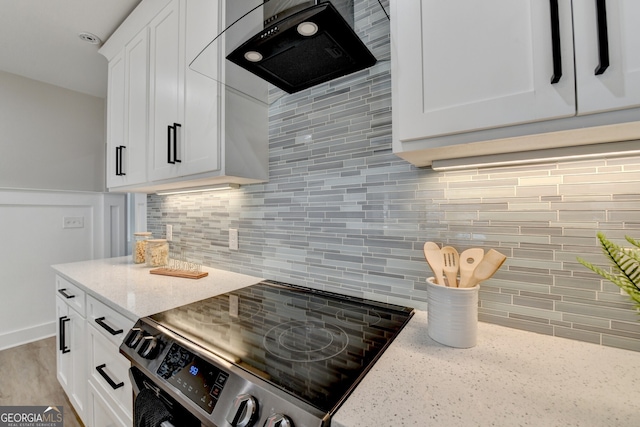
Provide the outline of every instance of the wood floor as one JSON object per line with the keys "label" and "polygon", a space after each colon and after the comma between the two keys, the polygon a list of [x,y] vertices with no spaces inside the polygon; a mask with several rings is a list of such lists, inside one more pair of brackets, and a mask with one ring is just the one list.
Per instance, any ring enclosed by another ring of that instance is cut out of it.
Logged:
{"label": "wood floor", "polygon": [[0,406],[63,406],[64,422],[64,427],[82,427],[83,425],[74,412],[71,405],[59,383],[56,377],[56,345],[55,336],[31,343],[5,350],[0,351]]}

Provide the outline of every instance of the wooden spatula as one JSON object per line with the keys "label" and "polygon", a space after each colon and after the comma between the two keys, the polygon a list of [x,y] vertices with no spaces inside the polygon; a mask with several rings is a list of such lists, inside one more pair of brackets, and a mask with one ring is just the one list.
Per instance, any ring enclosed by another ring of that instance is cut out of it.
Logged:
{"label": "wooden spatula", "polygon": [[444,263],[444,274],[446,275],[449,287],[458,287],[457,278],[459,266],[459,255],[456,249],[450,246],[444,246],[441,251],[443,257]]}
{"label": "wooden spatula", "polygon": [[460,255],[460,280],[459,287],[463,288],[468,286],[468,283],[472,276],[473,272],[476,267],[484,257],[484,250],[481,248],[470,248],[463,251]]}
{"label": "wooden spatula", "polygon": [[424,254],[426,259],[434,274],[436,279],[436,283],[443,286],[445,285],[444,281],[443,270],[444,265],[443,261],[443,257],[439,247],[436,243],[432,242],[426,242],[424,245]]}
{"label": "wooden spatula", "polygon": [[474,270],[471,278],[467,284],[467,287],[475,287],[479,282],[489,279],[499,269],[506,259],[506,256],[491,248],[484,256],[483,258]]}

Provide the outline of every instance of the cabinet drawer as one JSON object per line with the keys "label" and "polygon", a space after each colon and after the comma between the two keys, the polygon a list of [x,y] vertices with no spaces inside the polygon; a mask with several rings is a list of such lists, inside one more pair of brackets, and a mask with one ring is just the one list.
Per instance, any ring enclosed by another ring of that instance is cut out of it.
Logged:
{"label": "cabinet drawer", "polygon": [[120,345],[126,334],[135,322],[129,319],[103,303],[91,296],[87,296],[87,321],[116,346]]}
{"label": "cabinet drawer", "polygon": [[132,425],[132,420],[119,412],[114,406],[114,404],[111,400],[100,394],[99,390],[95,387],[93,383],[89,383],[89,390],[88,397],[90,420],[90,426],[95,427],[128,427]]}
{"label": "cabinet drawer", "polygon": [[121,411],[131,416],[133,407],[132,403],[133,399],[132,390],[129,374],[130,362],[119,353],[119,349],[108,339],[93,324],[89,328],[89,338],[90,366],[89,366],[91,382],[96,385],[97,389],[102,395],[106,395],[116,403]]}
{"label": "cabinet drawer", "polygon": [[75,285],[60,276],[56,275],[56,294],[60,297],[70,306],[74,308],[81,316],[85,317],[86,313],[85,304],[85,292]]}

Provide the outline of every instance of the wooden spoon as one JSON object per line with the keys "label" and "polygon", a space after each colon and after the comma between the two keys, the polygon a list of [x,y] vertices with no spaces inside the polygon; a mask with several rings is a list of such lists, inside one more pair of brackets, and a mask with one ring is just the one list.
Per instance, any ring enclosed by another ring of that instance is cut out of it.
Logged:
{"label": "wooden spoon", "polygon": [[434,274],[436,279],[436,283],[444,286],[443,265],[444,267],[443,258],[439,246],[433,242],[426,242],[424,245],[424,254],[427,261]]}
{"label": "wooden spoon", "polygon": [[491,248],[484,256],[483,258],[474,270],[471,278],[467,284],[467,287],[475,287],[479,282],[489,279],[499,269],[506,259],[506,256]]}
{"label": "wooden spoon", "polygon": [[463,288],[468,286],[468,283],[473,274],[473,272],[476,267],[484,257],[484,250],[481,248],[470,248],[463,251],[460,255],[460,268],[459,266],[460,274],[460,280],[459,287]]}
{"label": "wooden spoon", "polygon": [[459,255],[456,249],[450,246],[444,246],[441,251],[443,257],[444,265],[444,272],[447,278],[449,287],[458,287],[457,278],[459,266]]}

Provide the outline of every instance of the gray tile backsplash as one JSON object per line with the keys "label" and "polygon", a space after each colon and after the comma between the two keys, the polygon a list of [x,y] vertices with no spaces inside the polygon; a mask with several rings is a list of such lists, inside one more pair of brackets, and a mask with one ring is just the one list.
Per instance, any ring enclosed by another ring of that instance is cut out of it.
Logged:
{"label": "gray tile backsplash", "polygon": [[[424,242],[433,241],[462,250],[470,247],[495,248],[509,257],[493,278],[481,284],[479,316],[481,321],[578,340],[640,351],[640,317],[629,298],[608,282],[603,281],[576,261],[577,255],[606,266],[595,236],[597,230],[620,242],[626,234],[640,238],[640,157],[564,162],[524,166],[445,172],[416,168],[391,153],[391,89],[389,60],[384,60],[367,70],[282,98],[276,88],[269,118],[270,182],[245,186],[233,191],[164,196],[148,195],[148,226],[155,236],[163,236],[165,224],[173,224],[174,245],[186,248],[188,257],[207,266],[426,309],[426,278],[431,274],[422,252]],[[388,26],[371,0],[371,7],[356,3],[360,31],[371,31],[378,50],[388,52]],[[239,251],[228,250],[228,228],[239,229]]]}

